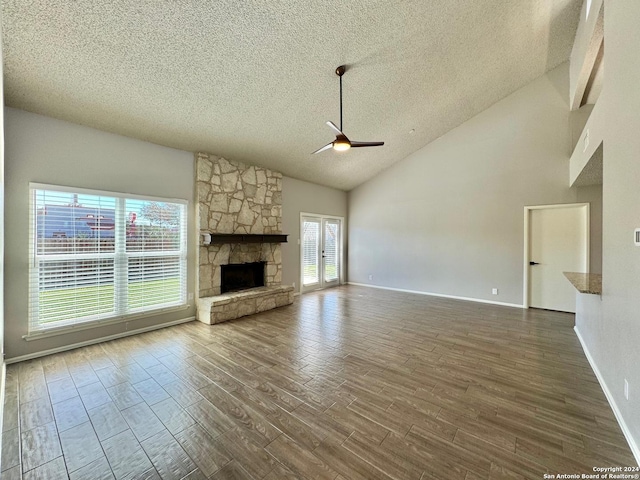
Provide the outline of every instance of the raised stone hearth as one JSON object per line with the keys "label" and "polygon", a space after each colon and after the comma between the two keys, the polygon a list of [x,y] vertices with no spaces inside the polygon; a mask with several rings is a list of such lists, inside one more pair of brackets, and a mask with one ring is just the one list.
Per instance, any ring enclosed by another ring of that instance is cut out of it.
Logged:
{"label": "raised stone hearth", "polygon": [[[198,304],[198,319],[209,324],[258,312],[293,303],[293,293],[288,294],[289,287],[281,287],[282,268],[281,244],[272,242],[244,244],[230,242],[224,244],[206,245],[201,242],[199,249]],[[205,153],[196,153],[196,160],[199,233],[204,234],[282,234],[282,177],[280,173],[259,167],[249,166]],[[221,295],[221,265],[250,263],[265,262],[264,288],[275,287],[271,290],[250,289],[245,292],[256,291],[259,295],[244,295],[244,291]],[[217,321],[211,321],[215,309]]]}
{"label": "raised stone hearth", "polygon": [[293,303],[293,286],[273,286],[271,287],[261,287],[209,297],[200,298],[197,303],[197,317],[202,323],[214,324],[273,309]]}

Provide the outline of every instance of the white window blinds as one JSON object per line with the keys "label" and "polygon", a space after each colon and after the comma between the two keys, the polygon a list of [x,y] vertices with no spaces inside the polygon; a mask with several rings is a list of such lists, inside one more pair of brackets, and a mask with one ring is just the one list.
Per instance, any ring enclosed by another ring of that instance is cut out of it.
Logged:
{"label": "white window blinds", "polygon": [[110,319],[184,305],[186,301],[186,202],[177,200],[169,201],[111,193],[31,184],[31,203],[29,333]]}
{"label": "white window blinds", "polygon": [[339,277],[339,247],[338,243],[339,235],[339,220],[328,219],[324,221],[324,278],[326,282],[336,281]]}
{"label": "white window blinds", "polygon": [[319,255],[318,257],[320,238],[320,224],[319,220],[304,220],[303,225],[303,253],[302,257],[303,281],[303,285],[309,285],[319,282]]}

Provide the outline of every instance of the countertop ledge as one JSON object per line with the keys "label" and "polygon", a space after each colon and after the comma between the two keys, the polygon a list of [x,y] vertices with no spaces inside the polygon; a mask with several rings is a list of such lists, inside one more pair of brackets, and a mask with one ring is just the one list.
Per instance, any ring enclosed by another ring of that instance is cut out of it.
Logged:
{"label": "countertop ledge", "polygon": [[572,272],[563,272],[565,276],[580,293],[590,294],[594,294],[598,295],[602,293],[602,274]]}

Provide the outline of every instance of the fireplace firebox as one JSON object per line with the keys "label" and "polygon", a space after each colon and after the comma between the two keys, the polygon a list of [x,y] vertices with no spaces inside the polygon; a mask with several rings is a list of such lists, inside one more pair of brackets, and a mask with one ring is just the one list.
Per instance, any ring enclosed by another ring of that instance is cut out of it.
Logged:
{"label": "fireplace firebox", "polygon": [[221,265],[221,293],[237,291],[264,286],[264,270],[265,262],[252,262],[254,263],[233,264]]}

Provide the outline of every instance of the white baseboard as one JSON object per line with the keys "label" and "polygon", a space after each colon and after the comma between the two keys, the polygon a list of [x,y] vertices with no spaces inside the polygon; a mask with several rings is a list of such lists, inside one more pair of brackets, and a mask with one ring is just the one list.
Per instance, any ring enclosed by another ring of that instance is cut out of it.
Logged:
{"label": "white baseboard", "polygon": [[639,466],[640,464],[640,449],[627,426],[617,405],[608,387],[588,349],[576,325],[574,330],[580,342],[586,357],[611,407],[621,429]]}
{"label": "white baseboard", "polygon": [[195,316],[151,326],[107,336],[63,346],[7,359],[5,363],[10,364],[33,359],[61,352],[108,341],[129,336],[147,332],[196,320]]}
{"label": "white baseboard", "polygon": [[513,307],[522,309],[525,308],[523,305],[510,303],[493,301],[489,300],[458,296],[443,294],[412,290],[388,287],[352,282],[347,282],[347,284],[352,285],[372,288],[409,293],[439,297],[458,300],[469,301],[480,303],[490,304],[504,306]]}

